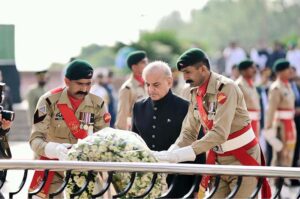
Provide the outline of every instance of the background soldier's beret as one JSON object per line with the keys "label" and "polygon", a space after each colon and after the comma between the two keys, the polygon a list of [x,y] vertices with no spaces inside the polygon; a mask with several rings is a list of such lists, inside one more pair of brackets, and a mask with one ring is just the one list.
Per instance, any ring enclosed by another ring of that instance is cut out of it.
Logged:
{"label": "background soldier's beret", "polygon": [[177,66],[178,70],[180,70],[188,66],[190,66],[200,62],[208,62],[208,57],[204,51],[200,49],[196,48],[193,48],[186,51],[181,55],[177,61]]}
{"label": "background soldier's beret", "polygon": [[238,70],[240,71],[245,70],[252,66],[254,63],[252,60],[245,60],[241,62],[240,62],[238,66]]}
{"label": "background soldier's beret", "polygon": [[47,70],[39,70],[41,71],[37,71],[36,70],[35,75],[39,75],[44,74],[48,72]]}
{"label": "background soldier's beret", "polygon": [[278,72],[286,69],[290,67],[290,63],[285,59],[279,59],[273,64],[273,68],[272,68],[274,72]]}
{"label": "background soldier's beret", "polygon": [[91,65],[87,62],[83,60],[76,59],[68,64],[65,76],[66,77],[71,80],[87,79],[91,79],[93,75],[93,69]]}
{"label": "background soldier's beret", "polygon": [[133,51],[135,52],[130,53],[127,58],[127,64],[130,69],[131,69],[132,65],[136,64],[145,58],[147,57],[145,56],[147,56],[145,51]]}

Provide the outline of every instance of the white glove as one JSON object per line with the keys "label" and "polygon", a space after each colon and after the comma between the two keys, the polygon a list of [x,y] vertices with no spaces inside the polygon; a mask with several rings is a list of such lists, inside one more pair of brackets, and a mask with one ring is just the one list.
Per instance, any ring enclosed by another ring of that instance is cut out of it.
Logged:
{"label": "white glove", "polygon": [[272,129],[266,129],[262,131],[263,134],[266,140],[272,147],[276,152],[280,152],[283,148],[283,144],[282,141],[279,140],[276,136],[276,130]]}
{"label": "white glove", "polygon": [[178,145],[174,144],[172,144],[169,148],[168,150],[169,152],[180,148]]}
{"label": "white glove", "polygon": [[196,157],[196,155],[194,151],[191,146],[187,146],[187,147],[180,148],[172,151],[168,151],[154,152],[153,154],[158,161],[162,162],[166,162],[175,163],[189,161],[194,161]]}
{"label": "white glove", "polygon": [[58,158],[60,160],[65,160],[67,159],[68,147],[69,149],[72,145],[68,143],[60,143],[52,142],[48,142],[45,147],[45,154],[48,158],[53,159]]}

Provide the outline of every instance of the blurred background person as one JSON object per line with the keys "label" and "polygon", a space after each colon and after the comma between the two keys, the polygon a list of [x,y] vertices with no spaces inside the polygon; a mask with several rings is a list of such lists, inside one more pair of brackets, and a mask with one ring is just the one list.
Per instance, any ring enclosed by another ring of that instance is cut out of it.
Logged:
{"label": "blurred background person", "polygon": [[254,84],[254,79],[256,72],[256,66],[252,60],[245,60],[240,63],[239,62],[238,68],[240,75],[236,82],[240,88],[244,96],[244,98],[251,122],[251,125],[254,132],[257,138],[259,139],[260,131],[260,110],[259,95]]}
{"label": "blurred background person", "polygon": [[98,73],[94,84],[93,85],[90,90],[90,94],[91,93],[100,97],[103,99],[106,105],[106,107],[109,103],[109,96],[107,91],[104,86],[105,85],[105,81],[104,76],[102,72],[101,72],[99,73]]}
{"label": "blurred background person", "polygon": [[238,45],[236,41],[232,41],[229,45],[229,46],[224,49],[223,54],[223,55],[225,59],[225,74],[228,78],[229,77],[231,76],[232,68],[233,66],[238,64],[242,61],[246,59],[246,55],[245,50],[238,46]]}
{"label": "blurred background person", "polygon": [[289,80],[291,77],[291,72],[290,65],[288,61],[284,59],[278,59],[274,64],[273,69],[276,75],[276,81],[271,84],[269,91],[269,103],[267,112],[266,117],[264,133],[265,138],[269,142],[272,147],[273,151],[272,158],[272,166],[280,166],[291,167],[292,165],[297,137],[294,120],[295,104],[295,96],[291,87]]}
{"label": "blurred background person", "polygon": [[272,68],[272,67],[277,60],[283,58],[287,57],[286,56],[286,53],[282,43],[281,43],[278,41],[274,41],[273,45],[273,49],[269,56],[267,61],[266,64],[267,67]]}
{"label": "blurred background person", "polygon": [[[4,95],[4,99],[2,101],[2,105],[0,105],[4,108],[2,109],[13,111],[13,103],[11,95],[10,87],[7,85],[5,85],[3,93]],[[0,71],[0,82],[3,82],[3,78],[1,70]]]}
{"label": "blurred background person", "polygon": [[40,97],[47,92],[47,89],[45,87],[46,84],[49,79],[49,77],[47,74],[48,71],[46,70],[40,70],[42,71],[37,71],[35,72],[36,84],[30,87],[26,96],[26,97],[28,104],[28,113],[30,125],[31,125],[33,121],[33,117],[36,107],[37,104]]}
{"label": "blurred background person", "polygon": [[291,66],[295,68],[296,75],[299,76],[300,76],[300,50],[298,47],[297,49],[297,44],[296,42],[292,42],[288,44],[288,50],[286,55],[286,59],[290,62]]}
{"label": "blurred background person", "polygon": [[148,63],[147,55],[145,51],[134,51],[128,55],[127,60],[127,65],[132,72],[130,78],[125,82],[124,82],[119,91],[118,103],[117,116],[115,126],[118,129],[126,130],[130,129],[131,124],[132,110],[133,106],[136,101],[145,97],[146,93],[144,87],[144,81],[142,78],[142,73],[145,67]]}
{"label": "blurred background person", "polygon": [[[295,167],[299,167],[300,165],[299,159],[300,147],[300,76],[297,76],[297,72],[295,67],[291,67],[292,73],[290,81],[291,86],[295,96],[295,116],[294,120],[296,125],[297,139],[295,149],[292,166]],[[292,179],[291,181],[291,185],[295,186],[299,186],[300,184],[299,180]]]}
{"label": "blurred background person", "polygon": [[113,85],[114,77],[114,72],[110,70],[109,69],[107,76],[107,78],[103,85],[106,90],[108,94],[109,100],[108,106],[108,110],[111,116],[110,127],[114,127],[114,126],[116,119],[116,103],[117,105],[116,93],[115,89]]}

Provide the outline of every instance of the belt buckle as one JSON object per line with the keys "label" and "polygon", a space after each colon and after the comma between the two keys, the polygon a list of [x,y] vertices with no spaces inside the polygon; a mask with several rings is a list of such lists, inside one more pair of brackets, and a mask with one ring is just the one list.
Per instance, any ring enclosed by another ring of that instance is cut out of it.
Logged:
{"label": "belt buckle", "polygon": [[219,154],[223,154],[224,152],[221,145],[218,145],[212,148],[212,149],[215,153]]}

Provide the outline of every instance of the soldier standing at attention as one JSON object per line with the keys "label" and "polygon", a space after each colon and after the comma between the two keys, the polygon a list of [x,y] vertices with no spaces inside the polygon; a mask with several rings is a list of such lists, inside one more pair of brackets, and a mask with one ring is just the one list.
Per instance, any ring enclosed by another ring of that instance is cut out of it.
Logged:
{"label": "soldier standing at attention", "polygon": [[267,112],[265,126],[264,135],[267,141],[269,142],[273,149],[272,166],[282,166],[291,167],[295,148],[296,140],[296,132],[294,120],[295,108],[295,96],[291,87],[289,80],[291,76],[291,70],[290,65],[288,61],[284,59],[279,59],[274,63],[273,70],[276,74],[276,80],[271,84],[268,95],[269,100],[269,104]]}
{"label": "soldier standing at attention", "polygon": [[[78,139],[82,139],[91,134],[105,127],[109,126],[110,116],[105,107],[103,99],[93,94],[89,93],[91,86],[91,81],[93,74],[93,69],[90,64],[82,60],[75,60],[68,64],[65,76],[65,81],[66,87],[54,89],[40,97],[34,115],[33,126],[29,142],[32,149],[40,160],[64,160],[67,156],[68,148],[73,144],[77,143]],[[60,186],[63,181],[63,172],[52,172],[50,171],[47,182],[39,196],[44,197],[48,197],[48,192],[51,193],[56,191]],[[43,172],[36,171],[30,186],[30,190],[34,190],[39,185],[39,181],[43,175]],[[62,198],[61,194],[58,198]]]}
{"label": "soldier standing at attention", "polygon": [[259,95],[253,82],[256,72],[256,67],[253,61],[249,60],[244,60],[238,65],[238,69],[240,74],[240,76],[236,81],[242,92],[243,93],[246,105],[251,121],[251,125],[254,132],[257,138],[259,139],[260,125],[260,100]]}
{"label": "soldier standing at attention", "polygon": [[[243,95],[239,87],[231,80],[210,70],[210,63],[206,54],[201,49],[193,48],[183,53],[177,62],[178,69],[183,72],[184,78],[191,86],[191,101],[189,107],[188,113],[184,120],[179,138],[175,141],[175,145],[170,151],[153,152],[158,160],[176,163],[184,161],[193,161],[198,154],[208,152],[208,156],[206,162],[208,164],[233,165],[253,165],[258,166],[263,164],[263,158],[260,147],[251,126],[251,121],[248,114]],[[215,198],[225,198],[232,190],[237,182],[237,176],[221,176],[219,187],[214,195]],[[235,197],[238,198],[248,198],[254,190],[257,184],[257,177],[243,177],[241,185]],[[209,182],[213,183],[214,179],[209,176],[203,176],[199,191],[199,198],[203,198],[204,194]],[[266,178],[263,179],[262,198],[271,198],[271,191]],[[202,124],[205,130],[205,135],[197,141],[197,137]]]}
{"label": "soldier standing at attention", "polygon": [[117,116],[115,126],[115,128],[119,129],[126,130],[130,129],[132,113],[133,106],[136,101],[146,96],[146,93],[144,87],[144,82],[142,78],[142,72],[145,67],[148,63],[148,59],[145,51],[133,51],[127,58],[127,66],[131,69],[132,73],[129,79],[125,82],[124,82],[119,91],[119,100],[117,112]]}
{"label": "soldier standing at attention", "polygon": [[37,82],[38,83],[31,88],[30,87],[28,94],[27,92],[28,109],[30,124],[31,125],[32,125],[34,112],[39,99],[42,95],[46,93],[45,84],[46,86],[47,78],[48,78],[47,74],[47,70],[41,70],[43,71],[39,71],[35,72],[35,75]]}

